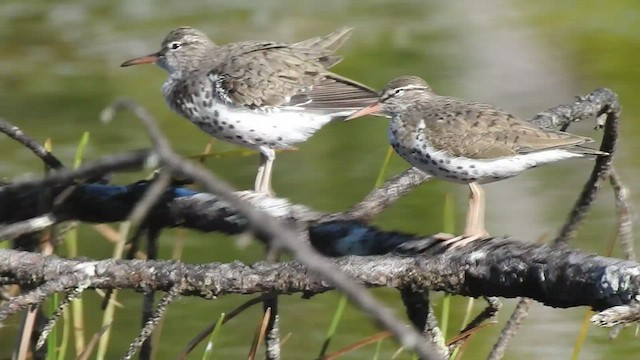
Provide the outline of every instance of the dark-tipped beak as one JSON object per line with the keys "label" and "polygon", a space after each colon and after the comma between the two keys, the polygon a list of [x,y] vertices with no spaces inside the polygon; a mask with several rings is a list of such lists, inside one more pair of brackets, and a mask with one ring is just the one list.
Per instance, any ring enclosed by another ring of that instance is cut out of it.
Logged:
{"label": "dark-tipped beak", "polygon": [[158,60],[159,56],[159,53],[154,53],[144,56],[135,58],[128,60],[121,64],[121,67],[125,67],[135,65],[146,64],[150,64],[154,63]]}
{"label": "dark-tipped beak", "polygon": [[356,118],[375,113],[380,112],[381,108],[381,104],[377,102],[375,103],[355,112],[346,118],[344,121],[348,121]]}

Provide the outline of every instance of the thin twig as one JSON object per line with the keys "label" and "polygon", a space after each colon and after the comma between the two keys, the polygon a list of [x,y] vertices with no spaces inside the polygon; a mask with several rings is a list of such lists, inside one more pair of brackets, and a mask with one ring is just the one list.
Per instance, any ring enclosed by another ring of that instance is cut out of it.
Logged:
{"label": "thin twig", "polygon": [[260,345],[264,339],[268,324],[271,317],[271,309],[267,308],[264,313],[262,320],[260,323],[254,338],[248,357],[249,360],[254,360],[257,353],[257,349]]}
{"label": "thin twig", "polygon": [[44,326],[35,346],[37,350],[38,349],[43,346],[49,334],[57,322],[59,318],[70,303],[73,300],[80,296],[86,288],[82,287],[78,287],[69,292],[68,292],[63,300],[59,304],[55,312],[50,316],[49,320],[45,326]]}
{"label": "thin twig", "polygon": [[51,294],[64,291],[70,288],[76,287],[78,283],[76,274],[71,275],[63,275],[58,279],[54,281],[50,281],[43,284],[37,288],[28,292],[12,298],[3,305],[0,309],[0,323],[3,323],[6,318],[30,306],[39,304]]}
{"label": "thin twig", "polygon": [[529,309],[532,303],[532,299],[528,298],[521,298],[504,328],[501,332],[499,337],[492,349],[487,359],[490,360],[497,360],[503,358],[508,344],[518,331],[523,321],[528,315]]}
{"label": "thin twig", "polygon": [[361,201],[345,212],[346,216],[353,219],[366,220],[373,218],[400,198],[410,192],[423,183],[431,179],[431,176],[415,168],[410,168],[388,180],[380,187],[373,190]]}
{"label": "thin twig", "polygon": [[628,188],[622,183],[619,175],[613,166],[612,166],[609,172],[609,179],[615,195],[616,210],[618,217],[618,235],[620,242],[620,244],[627,259],[632,261],[636,261],[636,255],[633,247],[634,243],[633,230],[633,224],[634,212],[630,201]]}
{"label": "thin twig", "polygon": [[454,338],[454,340],[448,342],[449,351],[453,352],[457,348],[464,344],[470,337],[474,333],[473,329],[478,329],[482,323],[489,319],[494,318],[502,306],[499,298],[491,296],[492,297],[485,297],[488,306],[461,330],[459,335]]}
{"label": "thin twig", "polygon": [[93,350],[98,343],[103,334],[108,330],[111,325],[105,325],[97,332],[96,332],[82,352],[78,356],[76,360],[87,360],[93,351]]}
{"label": "thin twig", "polygon": [[151,209],[158,201],[171,182],[171,176],[169,172],[161,171],[157,177],[153,180],[151,184],[146,190],[143,196],[136,204],[127,218],[131,222],[132,226],[137,226],[142,223]]}
{"label": "thin twig", "polygon": [[53,213],[48,213],[43,215],[33,218],[13,223],[0,228],[0,242],[8,240],[12,240],[22,235],[42,230],[58,222],[59,220]]}
{"label": "thin twig", "polygon": [[5,134],[23,145],[30,150],[45,163],[45,165],[52,169],[59,169],[64,168],[64,165],[53,155],[37,142],[23,133],[21,129],[11,124],[3,119],[0,119],[0,132]]}
{"label": "thin twig", "polygon": [[75,179],[100,176],[115,171],[119,171],[139,168],[145,165],[151,167],[157,163],[157,159],[152,151],[146,150],[139,150],[120,154],[114,155],[100,159],[87,163],[76,169],[62,169],[55,172],[51,172],[47,177],[40,179],[34,179],[24,180],[0,187],[0,193],[5,192],[16,192],[28,189],[56,185],[65,186],[71,184]]}
{"label": "thin twig", "polygon": [[122,358],[124,360],[129,360],[135,354],[145,341],[152,333],[155,327],[166,312],[170,303],[175,300],[179,293],[178,287],[173,287],[166,293],[160,301],[153,316],[148,320],[138,336],[130,345],[128,351]]}
{"label": "thin twig", "polygon": [[595,325],[601,327],[620,327],[618,326],[640,321],[640,303],[633,303],[628,305],[615,306],[593,315],[590,320]]}
{"label": "thin twig", "polygon": [[[155,260],[158,256],[158,238],[160,234],[160,229],[156,228],[149,228],[147,231],[147,258],[150,260]],[[142,323],[144,327],[153,316],[153,308],[155,291],[149,290],[144,293],[142,311]],[[140,351],[140,360],[150,360],[153,350],[152,337],[148,337],[141,346]],[[149,190],[146,195],[152,190]]]}
{"label": "thin twig", "polygon": [[470,322],[461,332],[465,332],[480,325],[483,322],[496,316],[497,312],[501,309],[502,305],[501,301],[496,297],[484,297],[487,302],[487,307]]}
{"label": "thin twig", "polygon": [[422,333],[427,341],[431,342],[433,346],[437,349],[441,357],[446,358],[450,356],[449,351],[445,345],[445,341],[444,336],[438,325],[438,321],[434,313],[429,300],[429,292],[425,289],[415,289],[412,287],[405,287],[400,290],[403,303],[408,317],[416,329]]}
{"label": "thin twig", "polygon": [[321,357],[319,360],[334,360],[340,358],[340,357],[363,347],[373,343],[381,341],[393,335],[387,331],[382,332],[378,333],[364,339],[351,344],[344,347],[331,353]]}
{"label": "thin twig", "polygon": [[[479,327],[481,324],[487,320],[495,318],[497,312],[501,309],[502,305],[500,301],[497,297],[484,297],[488,304],[486,308],[480,313],[468,324],[465,327],[460,333],[463,334],[467,333],[470,335],[472,330]],[[457,347],[463,344],[469,337],[467,336],[463,336],[454,341],[449,343],[448,346],[450,351],[453,351]]]}
{"label": "thin twig", "polygon": [[426,310],[427,308],[426,320],[424,328],[423,327],[422,332],[428,343],[436,349],[437,349],[438,355],[445,359],[449,358],[450,354],[448,349],[445,343],[445,338],[444,334],[440,330],[437,318],[429,300],[429,292],[425,292]]}
{"label": "thin twig", "polygon": [[607,104],[598,115],[606,114],[606,119],[603,138],[601,143],[600,150],[609,154],[598,156],[591,174],[568,217],[555,240],[553,242],[556,244],[566,243],[574,237],[579,226],[582,222],[590,209],[602,182],[608,176],[611,165],[611,161],[615,150],[619,135],[619,105],[617,102],[613,104]]}
{"label": "thin twig", "polygon": [[271,293],[266,293],[263,297],[263,309],[266,315],[268,310],[269,315],[266,326],[264,339],[265,343],[265,359],[270,360],[276,360],[280,359],[280,331],[279,320],[280,318],[278,306],[278,298],[277,294]]}

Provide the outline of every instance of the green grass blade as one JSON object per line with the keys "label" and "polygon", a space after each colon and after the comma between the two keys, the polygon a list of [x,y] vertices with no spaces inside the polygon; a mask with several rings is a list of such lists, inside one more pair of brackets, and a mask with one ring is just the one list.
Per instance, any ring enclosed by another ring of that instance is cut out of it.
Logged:
{"label": "green grass blade", "polygon": [[473,298],[469,298],[467,302],[467,304],[463,320],[461,324],[460,330],[464,329],[470,321],[471,319],[471,315],[475,301],[475,299]]}
{"label": "green grass blade", "polygon": [[223,323],[225,315],[225,313],[221,313],[220,317],[216,323],[216,324],[211,334],[208,342],[206,346],[205,351],[203,355],[202,360],[209,360],[213,351],[215,343]]}
{"label": "green grass blade", "polygon": [[594,313],[592,310],[587,310],[584,318],[577,338],[572,353],[571,360],[579,360],[579,355],[585,343],[587,334],[591,324],[590,319]]}
{"label": "green grass blade", "polygon": [[64,308],[62,315],[63,321],[62,337],[60,345],[58,354],[58,358],[63,360],[66,359],[66,354],[68,347],[69,343],[70,323],[70,318],[68,308]]}
{"label": "green grass blade", "polygon": [[[49,334],[47,341],[47,349],[46,360],[57,360],[58,325],[56,324]],[[49,314],[53,314],[57,310],[59,303],[59,293],[54,293],[51,297],[50,301],[48,302]],[[43,146],[47,152],[51,153],[53,144],[51,138],[47,138],[44,143]],[[51,170],[46,164],[44,170],[46,174]]]}
{"label": "green grass blade", "polygon": [[[84,350],[85,344],[83,305],[82,298],[80,297],[71,301],[71,315],[74,331],[74,340],[76,355],[77,357]],[[78,231],[75,227],[69,230],[65,235],[64,243],[66,244],[67,252],[67,256],[70,258],[74,258],[78,256]],[[84,157],[86,148],[89,142],[90,137],[90,133],[85,131],[82,135],[78,143],[74,157],[73,168],[77,168],[82,164]],[[61,353],[66,353],[66,345],[69,343],[65,343],[65,348],[61,349]],[[71,324],[69,321],[65,320],[65,327]],[[62,330],[68,332],[68,328]]]}
{"label": "green grass blade", "polygon": [[336,330],[341,319],[347,304],[347,299],[345,295],[341,295],[337,307],[335,311],[326,336],[325,340],[318,356],[318,358],[322,358],[325,355],[330,343],[332,339],[335,334]]}
{"label": "green grass blade", "polygon": [[441,328],[442,334],[445,339],[447,338],[447,334],[450,316],[451,302],[451,295],[449,294],[445,294],[442,300],[441,319]]}
{"label": "green grass blade", "polygon": [[389,146],[383,162],[382,166],[378,175],[375,183],[374,188],[378,188],[379,187],[383,184],[384,180],[390,160],[391,156],[393,152],[393,147]]}
{"label": "green grass blade", "polygon": [[381,350],[382,340],[380,340],[376,342],[376,346],[374,356],[373,355],[373,360],[378,360],[379,356]]}
{"label": "green grass blade", "polygon": [[[118,291],[114,290],[111,295],[111,298],[104,312],[102,322],[102,328],[107,327],[105,331],[100,338],[96,358],[98,360],[104,360],[105,358],[110,338],[110,334],[112,327],[110,326],[113,322],[115,311],[115,305],[117,298]],[[129,232],[130,232],[131,223],[128,221],[120,223],[118,242],[114,245],[113,259],[121,259]]]}
{"label": "green grass blade", "polygon": [[86,147],[88,144],[90,136],[89,132],[85,131],[81,137],[78,145],[76,149],[76,153],[74,159],[73,167],[76,168],[80,166],[82,162],[84,154]]}

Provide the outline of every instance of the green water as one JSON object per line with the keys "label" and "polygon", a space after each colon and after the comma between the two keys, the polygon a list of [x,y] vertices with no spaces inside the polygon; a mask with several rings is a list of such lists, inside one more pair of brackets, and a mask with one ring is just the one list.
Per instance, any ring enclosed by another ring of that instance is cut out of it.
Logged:
{"label": "green water", "polygon": [[[0,5],[0,115],[40,141],[51,138],[56,156],[69,165],[82,131],[91,131],[88,159],[150,145],[142,127],[133,117],[123,114],[107,125],[98,122],[100,109],[119,96],[134,97],[154,114],[177,151],[187,156],[202,151],[209,138],[188,122],[167,110],[159,91],[166,74],[154,65],[120,69],[121,61],[155,51],[167,31],[181,25],[197,26],[219,43],[252,39],[294,41],[330,32],[348,24],[357,30],[341,51],[345,58],[335,71],[380,89],[389,78],[407,73],[425,77],[438,93],[491,102],[525,117],[559,104],[572,102],[574,95],[585,94],[598,87],[609,87],[619,94],[624,108],[621,145],[615,163],[631,190],[634,204],[640,200],[634,188],[638,180],[638,134],[640,68],[637,58],[640,48],[640,5],[637,1],[597,2],[592,0],[559,2],[547,0],[527,3],[497,0],[481,2],[385,1],[209,1],[43,1],[4,0]],[[360,200],[372,187],[387,149],[385,120],[371,118],[328,125],[297,151],[279,154],[273,184],[279,195],[322,211],[339,211]],[[557,232],[591,168],[589,161],[571,161],[531,171],[513,179],[488,186],[488,229],[495,234],[512,234],[528,242]],[[506,352],[509,359],[569,358],[586,309],[556,310],[534,304],[531,316]],[[384,229],[426,233],[440,232],[445,192],[455,195],[458,225],[463,221],[466,188],[434,180],[398,202],[375,221]],[[282,349],[286,359],[312,358],[319,350],[338,298],[335,294],[323,294],[306,301],[297,296],[282,297],[282,335],[292,334]],[[244,300],[238,295],[211,301],[185,297],[171,305],[162,333],[158,358],[171,359],[203,327]],[[234,240],[215,234],[188,233],[182,258],[189,262],[234,261],[254,262],[262,259],[262,250],[257,244],[241,249]],[[606,185],[594,210],[573,246],[602,253],[615,225],[612,194]],[[245,357],[260,314],[256,307],[224,326],[214,355],[220,359]],[[117,311],[108,358],[120,358],[139,329],[140,295],[124,291],[119,298],[126,308]],[[623,331],[619,339],[609,342],[606,330],[591,329],[580,359],[630,358],[639,351],[632,331]],[[0,137],[0,176],[9,179],[41,173],[42,166],[34,156],[8,139]],[[208,167],[240,189],[251,188],[257,165],[256,156],[209,160]],[[347,311],[331,349],[336,349],[375,333],[376,327],[352,307]],[[507,300],[498,325],[485,329],[473,338],[464,358],[484,359],[515,302]],[[109,258],[112,247],[88,227],[80,229],[80,254],[96,258]],[[94,293],[86,292],[87,338],[98,329],[101,317]],[[9,358],[18,322],[16,318],[0,331],[0,358]],[[402,316],[401,304],[397,291],[378,290],[374,293]],[[160,257],[169,258],[178,232],[170,229],[162,235]],[[453,298],[452,328],[458,328],[467,299]],[[573,126],[574,132],[599,139],[590,122]],[[394,154],[388,172],[390,177],[408,166]],[[371,359],[375,347],[368,347],[344,358]],[[398,346],[390,340],[384,341],[382,359],[388,359]],[[126,183],[145,175],[116,176],[115,182]],[[235,149],[232,145],[216,142],[215,150]],[[202,346],[194,358],[202,356]]]}

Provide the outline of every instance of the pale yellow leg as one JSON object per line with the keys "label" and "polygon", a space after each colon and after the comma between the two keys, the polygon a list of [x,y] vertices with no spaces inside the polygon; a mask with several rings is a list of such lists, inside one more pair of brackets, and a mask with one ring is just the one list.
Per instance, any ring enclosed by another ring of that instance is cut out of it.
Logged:
{"label": "pale yellow leg", "polygon": [[275,158],[275,151],[271,149],[267,148],[261,148],[260,157],[260,164],[256,178],[255,183],[255,191],[261,193],[267,194],[271,196],[276,196],[271,186],[271,177],[273,165]]}
{"label": "pale yellow leg", "polygon": [[475,235],[484,236],[489,235],[485,228],[485,191],[476,183],[470,183],[469,186],[470,189],[469,204],[467,215],[467,219],[464,234],[471,236]]}
{"label": "pale yellow leg", "polygon": [[260,162],[255,180],[254,191],[259,192],[262,187],[262,183],[266,164],[267,160],[265,156],[261,153],[260,156]]}
{"label": "pale yellow leg", "polygon": [[464,235],[445,240],[444,245],[449,246],[449,244],[451,249],[463,246],[471,242],[481,238],[487,237],[488,233],[485,228],[485,194],[483,189],[476,183],[470,183],[469,186],[470,190],[469,199],[469,203],[466,220]]}

